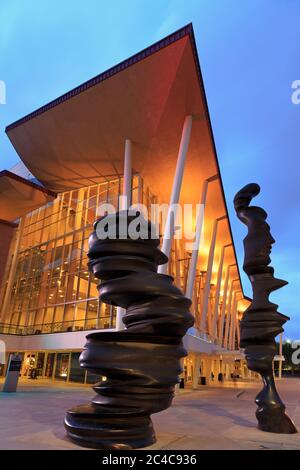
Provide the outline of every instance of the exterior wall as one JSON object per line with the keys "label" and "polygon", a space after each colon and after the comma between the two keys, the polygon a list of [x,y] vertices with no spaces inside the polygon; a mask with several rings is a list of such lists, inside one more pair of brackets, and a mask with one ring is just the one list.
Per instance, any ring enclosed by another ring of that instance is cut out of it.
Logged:
{"label": "exterior wall", "polygon": [[[98,301],[97,281],[88,271],[87,264],[88,238],[93,229],[93,224],[97,217],[96,212],[101,203],[117,204],[122,182],[120,177],[108,182],[60,194],[56,200],[30,213],[24,218],[20,235],[20,241],[15,272],[12,279],[11,273],[7,271],[7,280],[10,275],[11,290],[2,315],[7,327],[3,326],[2,333],[24,334],[51,333],[67,331],[111,328],[114,324],[115,309]],[[7,252],[10,240],[3,234],[6,243],[0,247],[3,258]],[[12,230],[9,226],[2,224],[5,231]],[[136,196],[138,188],[134,188],[132,195]]]}
{"label": "exterior wall", "polygon": [[82,350],[86,341],[86,336],[91,332],[87,330],[85,331],[71,332],[63,333],[21,336],[15,335],[1,335],[1,340],[5,342],[6,350],[10,352],[17,351],[22,351],[61,350]]}
{"label": "exterior wall", "polygon": [[[21,377],[29,377],[32,370],[37,369],[37,378],[51,378],[57,380],[64,380],[68,382],[95,383],[100,378],[79,368],[78,364],[79,354],[82,350],[86,341],[86,337],[91,331],[80,331],[76,332],[22,336],[14,335],[1,335],[1,340],[5,342],[7,353],[7,360],[10,353],[17,352],[23,355],[23,363],[21,373]],[[249,378],[249,374],[244,357],[239,351],[228,352],[222,350],[212,343],[188,333],[183,340],[184,346],[188,352],[188,356],[183,361],[183,372],[181,376],[181,387],[190,387],[195,389],[200,386],[221,385],[224,381]],[[5,374],[6,365],[0,365],[0,376]],[[49,364],[52,360],[52,368],[49,375]]]}
{"label": "exterior wall", "polygon": [[[25,335],[24,336],[9,334],[1,334],[1,340],[5,342],[7,351],[37,351],[45,349],[48,350],[70,350],[77,349],[79,350],[83,348],[86,340],[86,336],[90,333],[89,329],[84,331],[47,334]],[[210,354],[216,352],[216,347],[213,343],[209,343],[200,338],[187,334],[184,338],[184,346],[189,352]],[[109,329],[106,331],[113,331],[113,329]]]}
{"label": "exterior wall", "polygon": [[0,221],[0,241],[1,239],[0,248],[0,285],[2,285],[6,267],[11,244],[17,224],[15,224],[1,220]]}
{"label": "exterior wall", "polygon": [[[203,353],[201,354],[195,354],[191,353],[183,360],[183,372],[181,377],[183,381],[182,387],[188,387],[196,389],[202,386],[218,386],[223,385],[224,381],[246,380],[251,378],[244,356],[238,352],[223,356],[222,354],[217,354],[214,352],[210,354]],[[252,378],[257,378],[254,374]]]}
{"label": "exterior wall", "polygon": [[[198,64],[193,59],[195,48],[191,27],[180,32],[180,39],[188,35],[191,42],[182,48],[182,42],[175,46],[178,33],[160,43],[161,54],[166,54],[164,64],[174,72],[164,86],[145,94],[139,92],[147,85],[143,69],[138,70],[134,82],[139,86],[131,90],[123,103],[117,103],[117,108],[107,106],[106,112],[118,119],[106,119],[108,126],[103,135],[114,136],[108,153],[104,140],[95,127],[93,133],[88,130],[80,144],[86,157],[85,162],[72,146],[74,142],[68,129],[60,151],[61,165],[57,181],[51,177],[48,184],[58,190],[70,187],[78,189],[61,193],[55,201],[23,217],[18,232],[13,268],[3,280],[2,285],[7,286],[1,313],[0,340],[4,338],[8,351],[19,350],[29,354],[28,361],[31,353],[47,357],[51,354],[65,367],[65,360],[72,362],[72,351],[82,349],[87,331],[109,329],[115,327],[115,312],[113,308],[101,303],[98,298],[97,282],[88,271],[87,262],[88,238],[93,229],[97,208],[101,202],[111,203],[118,208],[118,198],[123,183],[119,176],[122,166],[121,139],[125,138],[122,114],[125,109],[130,137],[133,141],[138,142],[137,155],[133,165],[140,175],[134,175],[132,182],[132,201],[148,206],[157,199],[144,184],[141,175],[146,178],[157,192],[156,196],[166,202],[172,193],[179,193],[173,201],[197,204],[202,190],[201,200],[205,206],[202,241],[196,248],[186,249],[184,240],[173,239],[167,272],[174,277],[174,283],[193,300],[191,310],[195,317],[195,325],[184,338],[184,344],[190,354],[186,361],[187,375],[194,385],[198,385],[199,371],[209,380],[211,373],[218,374],[222,367],[220,356],[224,350],[236,351],[239,334],[239,318],[243,307],[240,282],[217,162],[203,93],[199,93],[199,80],[195,80]],[[33,160],[42,152],[36,152],[39,120],[33,120],[31,150],[26,147],[26,155],[31,154],[32,165],[45,183],[52,159],[49,145],[45,146],[43,154],[44,168],[42,162],[38,170]],[[172,192],[172,171],[176,164],[177,131],[183,113],[187,113],[183,130]],[[7,129],[12,142],[18,139],[22,156],[22,127],[18,130],[20,122]],[[21,163],[12,170],[28,179],[35,178]],[[95,167],[95,180],[88,176],[93,165],[87,156],[96,154],[101,156]],[[76,100],[79,114],[86,95],[81,92],[80,101]],[[44,142],[48,142],[51,129],[42,125],[45,136]],[[174,54],[168,54],[166,46],[171,41]],[[133,97],[134,104],[129,109],[123,107]],[[69,359],[56,357],[64,350]],[[190,271],[191,289],[187,289],[187,280]],[[98,124],[91,113],[90,125]],[[74,156],[71,162],[69,157],[64,161],[64,155]],[[137,62],[146,55],[136,55]],[[57,113],[57,123],[64,117]],[[31,126],[30,119],[26,119],[26,127]],[[192,120],[194,121],[191,140],[190,133]],[[73,172],[65,170],[71,163]],[[174,59],[180,66],[174,70]],[[55,131],[49,141],[55,142]],[[94,183],[107,178],[111,179],[98,184]],[[60,106],[51,112],[60,113]],[[193,120],[192,116],[204,116]],[[57,170],[54,164],[52,174]],[[183,178],[184,165],[186,178]]]}
{"label": "exterior wall", "polygon": [[[87,264],[88,238],[93,229],[93,223],[97,216],[97,208],[102,203],[112,203],[116,208],[123,178],[116,178],[107,182],[60,194],[56,200],[27,215],[20,225],[20,241],[16,261],[16,269],[8,284],[11,288],[2,317],[5,323],[1,325],[0,334],[5,335],[8,350],[69,350],[82,348],[88,331],[115,328],[115,312],[113,308],[100,302],[98,298],[97,281],[88,271]],[[228,264],[222,262],[219,283],[211,284],[207,292],[207,285],[206,272],[198,266],[194,288],[192,310],[195,316],[195,326],[184,339],[185,346],[191,354],[211,354],[227,349],[236,350],[239,327],[238,322],[238,304],[242,297],[238,288],[239,281],[230,272]],[[174,283],[185,292],[190,261],[190,257],[185,248],[184,240],[173,239],[168,271],[174,278]],[[149,208],[152,202],[159,202],[146,186],[139,175],[134,175],[132,183],[132,203],[142,203]],[[211,320],[215,317],[215,332],[209,335],[207,320],[201,327],[201,317],[206,294],[207,296],[207,315]],[[209,244],[207,249],[200,249],[199,256],[204,267],[209,263]],[[219,262],[217,256],[214,265],[216,273]],[[216,246],[216,253],[221,247]]]}

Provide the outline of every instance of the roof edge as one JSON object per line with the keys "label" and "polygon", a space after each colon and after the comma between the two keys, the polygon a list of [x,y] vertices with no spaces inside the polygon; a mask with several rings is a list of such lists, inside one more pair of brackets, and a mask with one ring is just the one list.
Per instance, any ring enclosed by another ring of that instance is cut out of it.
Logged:
{"label": "roof edge", "polygon": [[11,227],[14,228],[18,227],[19,224],[15,222],[13,222],[3,219],[0,218],[0,224],[3,224]]}
{"label": "roof edge", "polygon": [[58,195],[54,192],[48,189],[30,181],[8,170],[3,170],[1,171],[0,172],[0,177],[5,176],[6,176],[24,184],[25,184],[50,196],[54,198]]}
{"label": "roof edge", "polygon": [[193,27],[191,22],[183,27],[151,45],[139,52],[124,60],[119,63],[85,82],[46,104],[38,108],[34,111],[10,124],[5,129],[6,134],[13,129],[24,123],[45,112],[77,95],[86,90],[102,82],[121,71],[139,62],[145,58],[157,52],[175,42],[187,36],[193,36]]}

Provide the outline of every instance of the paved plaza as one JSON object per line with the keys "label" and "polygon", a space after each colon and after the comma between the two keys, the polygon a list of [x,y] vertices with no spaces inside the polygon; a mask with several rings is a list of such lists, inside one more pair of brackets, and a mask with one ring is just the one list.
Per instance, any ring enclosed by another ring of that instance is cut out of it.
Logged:
{"label": "paved plaza", "polygon": [[[238,450],[245,449],[300,449],[300,434],[288,435],[265,433],[256,429],[255,409],[254,398],[260,386],[259,382],[229,382],[219,386],[203,387],[196,391],[187,389],[179,391],[171,408],[152,417],[157,435],[157,443],[147,449],[193,450],[218,449]],[[86,402],[93,396],[93,391],[88,386],[67,385],[57,382],[39,380],[33,384],[29,379],[23,379],[16,394],[0,393],[0,449],[81,449],[66,439],[63,424],[65,410],[75,405]],[[300,379],[291,378],[279,381],[278,388],[287,406],[288,412],[300,430]]]}

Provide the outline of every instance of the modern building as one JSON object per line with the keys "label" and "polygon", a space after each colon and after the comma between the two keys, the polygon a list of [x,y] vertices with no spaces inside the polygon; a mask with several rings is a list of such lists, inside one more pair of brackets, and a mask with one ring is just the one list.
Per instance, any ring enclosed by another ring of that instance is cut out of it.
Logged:
{"label": "modern building", "polygon": [[88,81],[7,127],[6,132],[22,162],[11,172],[0,172],[1,288],[0,340],[5,341],[8,353],[20,351],[24,357],[21,375],[28,376],[32,368],[37,368],[41,377],[70,381],[92,383],[96,378],[78,367],[78,358],[87,334],[92,330],[122,328],[121,313],[98,300],[97,283],[87,268],[88,239],[97,216],[99,204],[109,202],[118,207],[118,197],[125,194],[131,197],[132,203],[141,203],[150,208],[152,203],[169,204],[204,204],[204,219],[198,216],[195,221],[197,243],[188,250],[187,237],[168,239],[164,238],[168,221],[160,227],[163,251],[170,257],[167,269],[179,287],[192,299],[195,324],[184,339],[189,354],[185,361],[185,380],[196,387],[201,375],[207,382],[221,371],[228,378],[236,372],[242,376],[248,373],[239,347],[239,320],[248,303],[243,292],[225,200],[192,26],[188,25],[125,61]]}

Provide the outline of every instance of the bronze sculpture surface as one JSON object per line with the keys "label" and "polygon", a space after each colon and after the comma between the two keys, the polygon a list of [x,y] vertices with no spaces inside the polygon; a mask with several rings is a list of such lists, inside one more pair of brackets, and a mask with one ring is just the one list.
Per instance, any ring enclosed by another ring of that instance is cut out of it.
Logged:
{"label": "bronze sculpture surface", "polygon": [[127,229],[125,237],[120,237],[120,222],[124,216],[129,224],[140,214],[131,215],[126,211],[120,211],[116,216],[112,232],[118,236],[114,239],[100,239],[97,235],[97,223],[108,221],[108,216],[98,220],[89,240],[89,269],[101,282],[98,287],[101,301],[113,305],[125,308],[126,313],[123,319],[127,329],[122,331],[92,333],[87,336],[87,342],[80,358],[80,366],[108,379],[98,383],[93,387],[97,394],[90,404],[78,406],[67,411],[65,425],[69,437],[75,442],[83,446],[102,449],[128,449],[148,446],[155,442],[155,435],[150,415],[170,407],[173,398],[175,385],[179,382],[179,375],[182,371],[180,360],[187,355],[181,340],[188,328],[194,324],[194,316],[188,311],[191,303],[174,284],[171,276],[157,273],[157,267],[167,261],[167,257],[159,250],[159,238],[151,238],[152,228],[150,223],[146,222],[147,238],[132,239]]}
{"label": "bronze sculpture surface", "polygon": [[271,235],[270,228],[266,221],[267,214],[261,207],[249,206],[252,199],[259,194],[261,188],[257,184],[251,183],[242,188],[234,197],[234,205],[238,218],[248,227],[248,233],[244,240],[244,250],[245,254],[243,268],[248,276],[252,286],[253,298],[251,305],[245,310],[240,325],[240,345],[245,351],[248,368],[260,374],[264,385],[262,390],[257,396],[255,401],[258,406],[256,413],[259,429],[276,433],[294,433],[298,431],[289,417],[285,414],[285,406],[276,389],[273,370],[273,360],[276,353],[276,346],[275,337],[283,331],[282,325],[290,318],[276,311],[279,306],[269,301],[269,295],[274,291],[284,286],[288,282],[274,277],[274,269],[269,265],[271,261],[270,256],[272,245],[275,241]]}

